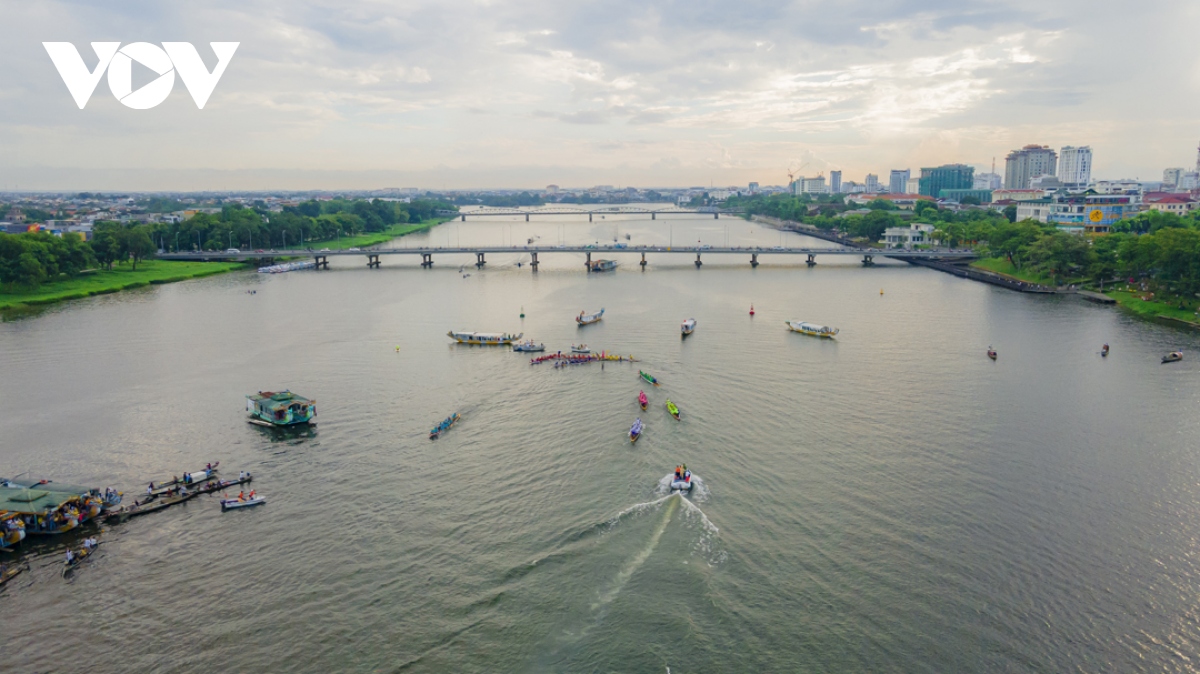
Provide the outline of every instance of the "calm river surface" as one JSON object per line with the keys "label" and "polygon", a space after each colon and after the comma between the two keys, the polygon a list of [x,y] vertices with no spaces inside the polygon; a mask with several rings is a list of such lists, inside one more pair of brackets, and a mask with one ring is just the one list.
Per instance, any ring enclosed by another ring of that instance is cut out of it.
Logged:
{"label": "calm river surface", "polygon": [[[328,272],[236,273],[58,305],[38,316],[0,323],[0,471],[138,492],[149,481],[219,460],[225,471],[252,470],[266,507],[223,513],[212,496],[103,530],[99,556],[65,580],[58,573],[66,537],[22,548],[33,568],[0,591],[0,668],[6,671],[467,672],[1197,671],[1200,667],[1200,338],[1071,298],[1025,296],[898,263],[863,270],[855,259],[770,258],[751,270],[747,256],[708,256],[700,270],[685,256],[652,255],[644,273],[628,253],[615,273],[585,275],[582,255],[545,256],[536,275],[513,252],[476,271],[471,257],[435,256],[435,269],[422,270],[416,258],[385,257],[382,270],[340,257]],[[613,241],[747,245],[825,244],[739,220],[484,220],[448,223],[395,246]],[[554,369],[504,349],[455,346],[449,330],[521,331],[557,351],[580,341],[644,361]],[[245,423],[244,394],[285,387],[319,401],[319,431],[278,435]],[[691,499],[664,498],[659,481],[683,461],[704,483]],[[787,318],[839,326],[837,341],[823,341],[786,331]],[[659,377],[648,412],[638,410],[639,366]],[[464,420],[434,443],[427,429],[456,410]],[[572,317],[603,307],[604,322],[579,330]],[[631,446],[625,433],[638,415],[647,423],[643,440]],[[1160,355],[1180,347],[1186,361],[1160,366]],[[679,423],[662,409],[667,396],[684,410]],[[681,341],[679,323],[696,317],[696,334]]]}

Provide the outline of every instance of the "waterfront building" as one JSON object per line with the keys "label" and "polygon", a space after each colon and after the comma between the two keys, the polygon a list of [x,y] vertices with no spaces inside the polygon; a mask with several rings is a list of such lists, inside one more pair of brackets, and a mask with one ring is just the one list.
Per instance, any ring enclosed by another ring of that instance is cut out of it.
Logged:
{"label": "waterfront building", "polygon": [[879,181],[878,176],[874,174],[867,174],[865,180],[865,191],[869,193],[876,193],[882,191]]}
{"label": "waterfront building", "polygon": [[906,226],[886,228],[881,241],[888,248],[910,248],[914,246],[932,244],[931,233],[936,229],[934,225],[919,223],[911,223]]}
{"label": "waterfront building", "polygon": [[1035,177],[1041,175],[1056,175],[1057,153],[1048,146],[1032,144],[1025,146],[1021,149],[1010,152],[1006,159],[1006,169],[1004,185],[1005,189],[1026,189],[1030,187],[1030,181]]}
{"label": "waterfront building", "polygon": [[889,180],[889,192],[895,194],[902,194],[906,193],[906,186],[910,176],[910,169],[902,170],[891,170]]}
{"label": "waterfront building", "polygon": [[1002,188],[1002,177],[996,173],[979,173],[974,175],[972,189],[996,191]]}
{"label": "waterfront building", "polygon": [[1063,146],[1060,151],[1058,177],[1066,188],[1082,190],[1086,188],[1091,181],[1092,153],[1090,146]]}
{"label": "waterfront building", "polygon": [[919,183],[919,194],[932,197],[936,197],[944,189],[966,189],[973,188],[974,178],[974,168],[963,164],[948,164],[937,167],[922,168]]}
{"label": "waterfront building", "polygon": [[1017,203],[1017,220],[1033,219],[1041,222],[1055,224],[1059,230],[1082,233],[1106,233],[1113,223],[1136,214],[1139,208],[1134,197],[1127,195],[1106,195],[1090,193],[1086,194],[1062,195]]}
{"label": "waterfront building", "polygon": [[830,172],[830,191],[836,194],[842,192],[842,170],[834,170]]}

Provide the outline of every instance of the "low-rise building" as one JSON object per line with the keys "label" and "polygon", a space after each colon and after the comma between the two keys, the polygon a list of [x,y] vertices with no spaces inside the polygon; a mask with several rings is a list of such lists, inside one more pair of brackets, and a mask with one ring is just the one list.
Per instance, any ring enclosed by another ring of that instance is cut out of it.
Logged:
{"label": "low-rise building", "polygon": [[1147,193],[1142,200],[1150,210],[1173,213],[1180,215],[1184,215],[1200,207],[1200,203],[1187,194],[1167,193]]}
{"label": "low-rise building", "polygon": [[847,197],[847,202],[857,204],[865,205],[877,199],[889,202],[896,206],[897,208],[905,210],[911,210],[915,208],[915,204],[919,201],[927,201],[932,203],[937,200],[927,196],[918,194],[876,194],[864,193],[862,194],[855,194]]}
{"label": "low-rise building", "polygon": [[961,203],[962,199],[966,197],[973,197],[981,204],[991,203],[993,198],[993,191],[988,189],[941,189],[937,198]]}
{"label": "low-rise building", "polygon": [[929,236],[936,229],[934,225],[921,223],[911,223],[907,226],[886,228],[881,241],[889,248],[911,248],[915,246],[932,244],[933,240]]}
{"label": "low-rise building", "polygon": [[1017,203],[1017,220],[1033,219],[1042,222],[1055,224],[1060,230],[1084,233],[1105,233],[1113,223],[1136,214],[1139,209],[1135,199],[1128,195],[1106,195],[1089,193],[1083,194],[1058,196]]}
{"label": "low-rise building", "polygon": [[992,199],[994,202],[1005,201],[1012,201],[1016,202],[1038,200],[1044,198],[1045,194],[1042,190],[1022,189],[1002,189],[1000,190],[994,190],[992,194]]}

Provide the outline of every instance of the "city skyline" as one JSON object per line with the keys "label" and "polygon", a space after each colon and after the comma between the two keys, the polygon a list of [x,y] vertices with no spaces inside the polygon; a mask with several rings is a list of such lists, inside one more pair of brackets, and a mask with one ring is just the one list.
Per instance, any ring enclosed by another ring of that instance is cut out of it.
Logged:
{"label": "city skyline", "polygon": [[[1189,19],[1200,18],[1200,8],[1184,5],[1148,7],[1120,19],[1093,3],[1042,4],[1021,0],[998,7],[992,2],[849,4],[835,10],[787,4],[703,5],[685,14],[661,3],[558,6],[383,4],[344,9],[319,3],[221,3],[200,7],[143,5],[95,8],[60,2],[5,6],[14,37],[0,48],[10,74],[0,86],[0,138],[9,159],[0,171],[0,189],[368,189],[412,184],[431,189],[540,188],[548,184],[699,185],[785,184],[788,167],[804,166],[803,175],[887,176],[889,171],[965,163],[984,173],[993,160],[1028,144],[1092,147],[1095,178],[1159,180],[1165,167],[1191,166],[1200,127],[1189,113],[1200,96],[1200,67],[1187,49]],[[151,110],[131,110],[115,100],[102,80],[86,109],[77,109],[40,42],[71,41],[91,68],[95,62],[88,41],[192,41],[210,69],[215,61],[208,41],[240,41],[241,45],[204,109],[199,111],[179,82],[165,102]],[[1135,97],[1113,94],[1133,87],[1154,89],[1157,103],[1149,112]],[[1122,55],[1133,48],[1148,62],[1180,64],[1180,68],[1140,69]]]}

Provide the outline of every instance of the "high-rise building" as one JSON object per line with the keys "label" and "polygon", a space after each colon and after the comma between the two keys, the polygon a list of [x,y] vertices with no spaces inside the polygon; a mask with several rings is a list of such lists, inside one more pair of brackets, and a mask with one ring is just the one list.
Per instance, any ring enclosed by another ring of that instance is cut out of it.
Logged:
{"label": "high-rise building", "polygon": [[1200,145],[1198,145],[1197,154],[1197,160],[1195,170],[1196,173],[1200,173]]}
{"label": "high-rise building", "polygon": [[937,167],[921,169],[921,176],[919,180],[919,194],[938,198],[942,190],[974,188],[974,168],[964,164],[948,164]]}
{"label": "high-rise building", "polygon": [[874,174],[867,174],[865,180],[866,192],[871,193],[881,192],[878,176]]}
{"label": "high-rise building", "polygon": [[1162,185],[1164,189],[1171,189],[1178,186],[1185,171],[1185,169],[1181,167],[1177,168],[1170,168],[1163,170],[1163,176]]}
{"label": "high-rise building", "polygon": [[1048,146],[1043,146],[1033,144],[1024,146],[1021,150],[1012,151],[1006,158],[1005,189],[1028,189],[1031,178],[1041,175],[1056,175],[1057,153]]}
{"label": "high-rise building", "polygon": [[997,190],[1002,188],[1002,177],[996,173],[980,173],[974,175],[973,182],[973,189],[980,190]]}
{"label": "high-rise building", "polygon": [[760,187],[758,182],[750,182],[748,185],[748,190],[750,194],[755,194],[759,191],[759,187]]}
{"label": "high-rise building", "polygon": [[842,172],[839,170],[834,170],[830,172],[830,191],[836,194],[842,192]]}
{"label": "high-rise building", "polygon": [[1090,146],[1065,146],[1060,150],[1059,161],[1059,169],[1057,175],[1063,185],[1069,189],[1085,189],[1090,182],[1092,163],[1092,151]]}
{"label": "high-rise building", "polygon": [[911,177],[906,181],[905,190],[905,194],[918,194],[920,187],[920,181],[919,177]]}
{"label": "high-rise building", "polygon": [[817,194],[826,193],[826,188],[824,175],[812,178],[802,178],[797,181],[799,188],[799,193]]}
{"label": "high-rise building", "polygon": [[910,176],[910,169],[902,170],[891,170],[889,178],[889,187],[888,192],[896,194],[901,194],[906,193],[906,184]]}

